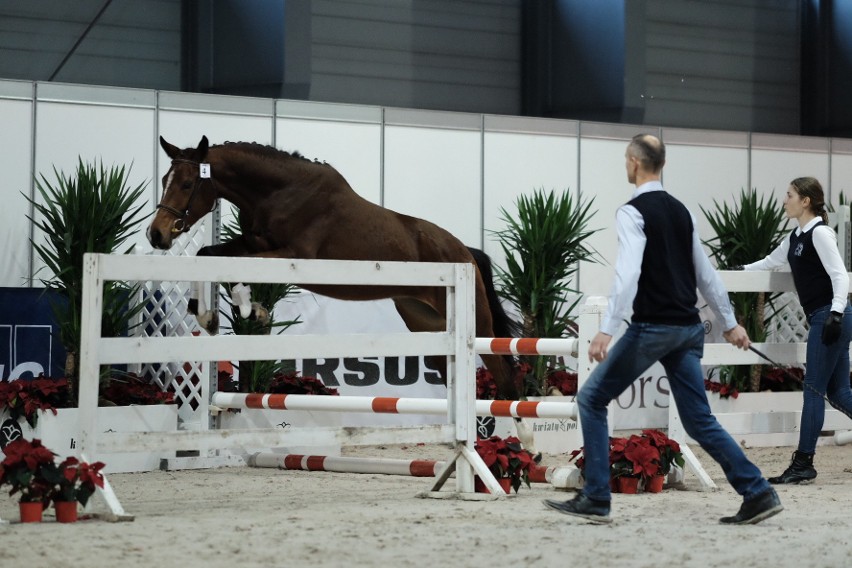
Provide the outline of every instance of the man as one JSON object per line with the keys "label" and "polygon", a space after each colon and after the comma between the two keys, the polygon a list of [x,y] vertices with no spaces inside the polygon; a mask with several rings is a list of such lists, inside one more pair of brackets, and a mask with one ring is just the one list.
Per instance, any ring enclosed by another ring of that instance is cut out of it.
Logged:
{"label": "man", "polygon": [[[585,464],[585,485],[575,498],[565,501],[545,500],[545,505],[560,512],[600,523],[610,523],[609,450],[607,405],[624,391],[643,372],[658,360],[665,367],[672,394],[687,433],[720,464],[729,482],[745,500],[736,515],[719,519],[723,524],[749,524],[759,522],[784,510],[778,496],[756,466],[749,461],[742,450],[711,414],[705,391],[700,359],[703,354],[704,330],[698,315],[696,287],[725,326],[724,339],[739,348],[748,349],[750,342],[748,335],[737,323],[724,286],[702,248],[691,213],[676,199],[664,191],[660,181],[665,159],[665,146],[657,137],[645,134],[632,138],[625,155],[628,182],[636,186],[631,201],[619,208],[616,217],[619,244],[615,277],[606,315],[589,348],[589,358],[600,363],[578,393],[577,399],[583,436]],[[623,337],[609,350],[611,339],[633,304],[632,320]]]}

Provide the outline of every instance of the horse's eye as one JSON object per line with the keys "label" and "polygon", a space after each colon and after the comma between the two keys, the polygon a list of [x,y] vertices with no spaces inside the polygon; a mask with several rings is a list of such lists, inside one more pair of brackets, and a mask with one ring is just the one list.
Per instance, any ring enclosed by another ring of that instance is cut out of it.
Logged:
{"label": "horse's eye", "polygon": [[191,189],[192,185],[191,181],[184,181],[182,185],[182,189],[187,190]]}

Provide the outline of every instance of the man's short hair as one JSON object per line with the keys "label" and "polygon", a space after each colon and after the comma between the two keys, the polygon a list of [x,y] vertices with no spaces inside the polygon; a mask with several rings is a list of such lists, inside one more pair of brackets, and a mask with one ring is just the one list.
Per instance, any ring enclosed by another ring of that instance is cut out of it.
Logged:
{"label": "man's short hair", "polygon": [[634,157],[642,164],[645,169],[657,173],[661,170],[665,162],[665,146],[661,140],[655,136],[648,134],[640,134],[633,137],[629,146],[629,152]]}

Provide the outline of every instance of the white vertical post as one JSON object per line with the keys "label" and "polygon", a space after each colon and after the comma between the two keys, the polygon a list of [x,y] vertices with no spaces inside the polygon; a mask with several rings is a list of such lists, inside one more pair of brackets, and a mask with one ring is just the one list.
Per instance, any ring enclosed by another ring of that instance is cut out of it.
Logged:
{"label": "white vertical post", "polygon": [[[454,305],[452,310],[453,314],[454,326],[448,329],[454,329],[455,344],[454,365],[448,365],[448,369],[453,368],[449,375],[454,386],[452,401],[454,409],[454,424],[457,447],[465,447],[472,451],[475,443],[476,421],[475,410],[475,355],[474,351],[475,331],[475,311],[476,305],[474,291],[473,265],[468,264],[456,265],[453,293]],[[473,492],[473,464],[466,460],[460,460],[460,466],[456,470],[456,484],[458,492],[467,493]]]}
{"label": "white vertical post", "polygon": [[83,454],[92,459],[97,459],[97,413],[99,390],[99,361],[98,352],[102,329],[101,321],[104,281],[100,273],[101,256],[94,254],[85,254],[83,262],[83,278],[81,326],[81,340],[79,358],[78,406],[79,410],[79,454]]}
{"label": "white vertical post", "polygon": [[[603,316],[607,308],[607,298],[598,296],[590,296],[581,307],[579,319],[579,333],[577,349],[578,371],[578,392],[590,375],[597,363],[589,360],[588,351],[591,342],[600,329]],[[609,434],[612,435],[613,430],[612,411],[610,406],[608,410],[608,426]],[[582,434],[579,412],[576,419],[578,431]]]}

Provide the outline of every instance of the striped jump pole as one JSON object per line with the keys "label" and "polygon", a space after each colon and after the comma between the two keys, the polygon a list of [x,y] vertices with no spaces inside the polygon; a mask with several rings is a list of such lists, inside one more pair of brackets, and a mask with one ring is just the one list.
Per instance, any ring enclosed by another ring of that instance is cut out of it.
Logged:
{"label": "striped jump pole", "polygon": [[579,345],[579,338],[476,338],[473,346],[476,354],[520,355],[550,355],[577,356]]}
{"label": "striped jump pole", "polygon": [[[442,461],[332,456],[287,454],[259,452],[249,457],[248,465],[254,467],[309,471],[367,474],[379,474],[421,477],[436,477],[446,464]],[[530,483],[550,483],[556,488],[576,488],[581,486],[578,469],[573,466],[551,466],[531,465],[529,473]]]}
{"label": "striped jump pole", "polygon": [[[223,409],[263,409],[369,413],[446,415],[448,411],[448,399],[351,396],[326,396],[283,394],[249,393],[233,393],[217,392],[212,395],[211,405]],[[475,400],[475,415],[480,416],[511,417],[516,418],[568,418],[577,420],[577,404],[570,402],[534,401],[509,401]]]}

